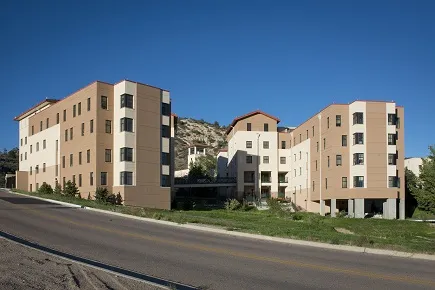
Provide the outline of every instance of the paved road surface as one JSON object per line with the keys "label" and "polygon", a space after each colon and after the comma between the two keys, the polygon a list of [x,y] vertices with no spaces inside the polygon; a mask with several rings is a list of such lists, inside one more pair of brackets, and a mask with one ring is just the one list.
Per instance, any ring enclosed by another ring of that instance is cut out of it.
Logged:
{"label": "paved road surface", "polygon": [[435,289],[435,262],[329,250],[226,236],[183,229],[90,212],[82,209],[70,208],[19,196],[0,191],[0,230],[7,232],[52,248],[154,276],[209,289],[393,289]]}

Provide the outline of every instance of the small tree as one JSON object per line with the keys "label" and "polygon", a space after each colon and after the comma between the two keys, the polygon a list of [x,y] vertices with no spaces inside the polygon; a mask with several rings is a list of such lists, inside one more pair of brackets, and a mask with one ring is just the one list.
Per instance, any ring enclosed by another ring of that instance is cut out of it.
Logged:
{"label": "small tree", "polygon": [[95,196],[95,200],[99,202],[106,203],[109,195],[109,192],[107,188],[99,187],[96,189]]}
{"label": "small tree", "polygon": [[63,190],[63,194],[67,196],[74,197],[79,194],[78,188],[74,182],[68,181],[65,185],[64,189]]}
{"label": "small tree", "polygon": [[121,195],[119,191],[118,194],[116,196],[116,203],[117,205],[121,205],[123,204],[123,200]]}
{"label": "small tree", "polygon": [[43,184],[41,186],[38,190],[39,193],[44,194],[53,194],[53,190],[51,186],[52,185],[50,185],[45,182],[43,182]]}
{"label": "small tree", "polygon": [[196,159],[195,163],[202,168],[202,170],[203,174],[207,176],[214,177],[217,170],[217,158],[211,155],[203,155],[205,156],[201,156]]}
{"label": "small tree", "polygon": [[54,194],[61,195],[62,193],[62,188],[58,182],[55,186],[54,193]]}
{"label": "small tree", "polygon": [[418,206],[421,210],[428,211],[435,213],[435,149],[434,145],[429,147],[430,152],[427,158],[423,159],[423,163],[420,172],[420,176],[416,177],[416,181],[414,186],[414,179],[412,182],[408,182],[407,186],[417,201]]}

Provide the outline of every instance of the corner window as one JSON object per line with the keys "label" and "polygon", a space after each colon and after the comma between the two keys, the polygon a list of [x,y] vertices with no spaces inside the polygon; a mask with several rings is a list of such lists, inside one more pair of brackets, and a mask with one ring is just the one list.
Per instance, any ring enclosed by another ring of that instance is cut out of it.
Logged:
{"label": "corner window", "polygon": [[364,165],[364,153],[354,153],[353,156],[353,165]]}
{"label": "corner window", "polygon": [[396,165],[397,161],[396,154],[388,154],[388,164],[391,165]]}
{"label": "corner window", "polygon": [[105,96],[101,96],[101,108],[105,110],[109,109],[108,108],[108,98]]}
{"label": "corner window", "polygon": [[120,156],[121,160],[119,161],[133,161],[133,148],[125,147],[121,148],[120,149]]}
{"label": "corner window", "polygon": [[101,172],[100,175],[100,185],[104,185],[103,186],[107,185],[107,172]]}
{"label": "corner window", "polygon": [[121,126],[121,132],[125,131],[128,132],[133,132],[133,119],[129,118],[121,118],[120,122]]}
{"label": "corner window", "polygon": [[252,148],[252,141],[246,141],[246,148]]}
{"label": "corner window", "polygon": [[110,149],[105,149],[105,162],[109,162],[110,163],[112,159],[111,160],[112,154],[112,150]]}
{"label": "corner window", "polygon": [[269,149],[269,141],[263,141],[263,149]]}
{"label": "corner window", "polygon": [[[129,108],[133,108],[133,96],[129,94],[124,94],[122,95],[121,96],[121,108],[125,108],[123,107]],[[163,105],[162,108],[163,110]],[[170,109],[168,110],[170,111]],[[168,113],[170,114],[170,112]]]}
{"label": "corner window", "polygon": [[170,158],[170,154],[168,153],[162,152],[161,155],[161,164],[164,165],[170,165],[171,161]]}
{"label": "corner window", "polygon": [[166,125],[162,125],[162,137],[166,138],[170,138],[171,136],[171,134],[170,127]]}
{"label": "corner window", "polygon": [[397,115],[395,114],[388,114],[388,125],[396,125],[397,123]]}
{"label": "corner window", "polygon": [[363,124],[363,113],[361,112],[355,112],[353,115],[353,122],[354,126],[356,124]]}
{"label": "corner window", "polygon": [[252,162],[252,156],[251,155],[247,155],[246,158],[246,163],[251,164]]}
{"label": "corner window", "polygon": [[170,187],[171,185],[170,180],[170,176],[168,175],[161,175],[161,187]]}
{"label": "corner window", "polygon": [[354,184],[355,189],[356,188],[360,188],[364,187],[364,176],[354,176],[353,180]]}
{"label": "corner window", "polygon": [[268,132],[269,130],[269,128],[268,123],[264,123],[264,132]]}
{"label": "corner window", "polygon": [[388,134],[388,145],[396,145],[396,134]]}
{"label": "corner window", "polygon": [[120,173],[120,184],[123,185],[133,185],[133,173],[128,171],[123,171],[121,172]]}
{"label": "corner window", "polygon": [[336,127],[341,127],[341,115],[336,115]]}
{"label": "corner window", "polygon": [[251,123],[247,123],[247,131],[251,131],[252,128],[250,127],[252,126]]}
{"label": "corner window", "polygon": [[399,187],[398,186],[398,178],[395,176],[389,176],[389,188]]}
{"label": "corner window", "polygon": [[356,145],[360,145],[364,144],[364,134],[362,133],[354,133],[353,136],[353,144]]}
{"label": "corner window", "polygon": [[171,112],[171,108],[170,104],[164,103],[162,103],[162,115],[166,116],[170,116]]}

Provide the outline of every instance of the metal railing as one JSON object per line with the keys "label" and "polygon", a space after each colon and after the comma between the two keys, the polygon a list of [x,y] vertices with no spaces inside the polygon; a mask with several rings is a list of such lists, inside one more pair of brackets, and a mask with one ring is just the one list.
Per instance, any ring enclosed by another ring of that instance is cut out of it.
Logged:
{"label": "metal railing", "polygon": [[226,184],[237,183],[237,178],[233,177],[227,177],[207,178],[188,178],[182,177],[184,178],[174,178],[174,183],[175,185],[188,184]]}

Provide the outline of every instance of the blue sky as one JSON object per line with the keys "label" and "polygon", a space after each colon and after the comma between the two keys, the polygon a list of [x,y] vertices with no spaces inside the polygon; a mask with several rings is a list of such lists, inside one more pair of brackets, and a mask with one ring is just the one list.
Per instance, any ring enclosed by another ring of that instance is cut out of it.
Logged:
{"label": "blue sky", "polygon": [[18,1],[3,2],[0,11],[0,82],[2,89],[0,122],[2,126],[0,141],[0,148],[11,148],[18,145],[17,124],[11,119],[45,98],[62,98],[96,79],[113,83],[126,78],[169,89],[173,99],[173,111],[180,115],[228,125],[235,117],[259,108],[280,118],[283,125],[296,126],[325,106],[334,102],[350,102],[356,99],[393,100],[405,107],[406,156],[426,155],[429,144],[435,144],[434,123],[432,117],[435,95],[435,1],[234,1],[229,0],[213,1],[110,1]]}

